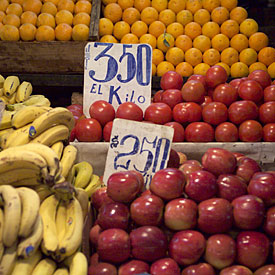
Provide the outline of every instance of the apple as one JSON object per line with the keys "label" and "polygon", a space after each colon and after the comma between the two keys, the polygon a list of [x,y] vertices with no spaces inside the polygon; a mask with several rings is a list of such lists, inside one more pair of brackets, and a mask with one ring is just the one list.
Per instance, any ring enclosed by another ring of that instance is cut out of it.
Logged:
{"label": "apple", "polygon": [[145,185],[143,175],[139,172],[135,170],[131,170],[131,172],[135,174],[137,177],[139,181],[139,193],[143,193],[141,192],[145,191]]}
{"label": "apple", "polygon": [[167,252],[168,244],[167,238],[165,234],[164,234],[162,230],[155,226],[142,226],[135,229],[130,232],[130,237],[132,250],[131,253],[134,258],[139,260],[143,260],[148,262],[152,262],[165,257]]}
{"label": "apple", "polygon": [[200,121],[202,116],[202,107],[198,104],[194,102],[184,102],[177,104],[173,109],[173,120],[179,123],[184,125],[188,125],[188,123]]}
{"label": "apple", "polygon": [[260,120],[262,124],[275,123],[275,101],[270,101],[262,104],[259,108],[259,120]]}
{"label": "apple", "polygon": [[207,76],[198,74],[194,74],[190,76],[187,80],[187,81],[191,80],[195,80],[199,81],[204,85],[205,89],[207,89],[206,78],[206,77]]}
{"label": "apple", "polygon": [[113,229],[108,229],[101,232],[98,238],[98,246],[97,251],[99,255],[100,260],[112,263],[120,263],[126,261],[130,256],[130,250],[131,252],[130,243],[130,238],[127,232],[121,229],[115,228],[111,228]]}
{"label": "apple", "polygon": [[214,275],[216,274],[214,268],[210,265],[207,263],[198,263],[200,264],[190,265],[183,269],[181,275],[195,275],[193,274],[200,275]]}
{"label": "apple", "polygon": [[263,128],[263,140],[266,142],[275,142],[275,123],[270,123],[266,124]]}
{"label": "apple", "polygon": [[267,71],[261,70],[255,70],[248,75],[248,79],[250,80],[254,80],[258,82],[264,90],[267,86],[270,86],[272,81],[270,76]]}
{"label": "apple", "polygon": [[153,96],[153,100],[151,101],[154,103],[163,101],[162,100],[162,95],[164,91],[165,90],[160,90],[156,92]]}
{"label": "apple", "polygon": [[221,270],[220,275],[253,275],[252,271],[248,268],[244,266],[240,265],[232,265],[232,266],[225,268]]}
{"label": "apple", "polygon": [[143,111],[136,103],[132,102],[122,102],[118,107],[116,111],[115,117],[118,118],[130,120],[137,121],[142,121],[143,119]]}
{"label": "apple", "polygon": [[213,101],[203,107],[202,111],[202,115],[203,121],[208,123],[214,126],[216,126],[227,121],[228,115],[228,110],[225,104],[221,102],[217,102]]}
{"label": "apple", "polygon": [[271,86],[267,86],[264,90],[264,102],[273,101],[275,101],[275,85],[269,85]]}
{"label": "apple", "polygon": [[75,115],[80,117],[81,116],[83,115],[83,105],[77,104],[72,104],[66,107],[75,117]]}
{"label": "apple", "polygon": [[158,260],[153,263],[152,264],[150,268],[150,274],[153,275],[172,275],[170,274],[177,275],[181,275],[180,269],[176,261],[171,258],[164,258]]}
{"label": "apple", "polygon": [[263,200],[253,195],[244,195],[234,199],[232,202],[233,210],[234,224],[239,228],[245,230],[253,230],[259,228],[262,224],[264,219],[265,211],[265,206]]}
{"label": "apple", "polygon": [[183,189],[185,182],[185,178],[183,173],[179,169],[171,168],[166,168],[156,172],[151,181],[150,188],[151,191],[158,196],[165,200],[170,200],[181,196],[183,191]]}
{"label": "apple", "polygon": [[210,172],[217,176],[218,176],[222,174],[234,174],[236,168],[237,162],[235,157],[232,153],[227,150],[220,148],[209,148],[204,154],[202,157],[202,164],[204,168],[205,169]]}
{"label": "apple", "polygon": [[91,260],[89,262],[90,266],[93,265],[95,266],[96,265],[99,263],[99,257],[98,253],[93,253],[90,258],[89,260]]}
{"label": "apple", "polygon": [[96,119],[92,118],[85,118],[78,121],[78,122],[75,126],[75,136],[78,141],[83,142],[97,142],[101,140],[102,136],[102,127],[101,125]]}
{"label": "apple", "polygon": [[252,158],[246,157],[244,157],[239,160],[238,159],[237,166],[236,175],[240,176],[242,178],[248,183],[252,177],[256,172],[261,172],[261,168],[259,164],[254,160]]}
{"label": "apple", "polygon": [[233,123],[229,122],[224,122],[220,124],[215,128],[215,140],[218,142],[234,142],[238,141],[239,136],[238,129]]}
{"label": "apple", "polygon": [[230,202],[222,198],[213,198],[200,202],[198,206],[198,227],[203,233],[213,234],[229,232],[232,226],[233,220],[233,211]]}
{"label": "apple", "polygon": [[180,164],[180,159],[178,154],[174,149],[170,149],[169,159],[168,160],[167,164],[167,168],[179,168]]}
{"label": "apple", "polygon": [[190,173],[188,178],[187,183],[185,186],[185,192],[188,196],[190,198],[196,201],[196,202],[200,202],[204,200],[209,199],[215,196],[217,192],[218,188],[218,186],[216,182],[216,177],[211,173],[207,171],[199,170],[191,173]]}
{"label": "apple", "polygon": [[224,234],[217,234],[210,236],[207,240],[206,244],[206,248],[204,257],[206,261],[214,267],[218,269],[222,269],[231,265],[232,265],[235,260],[236,254],[236,244],[233,238],[228,235]]}
{"label": "apple", "polygon": [[113,123],[113,121],[110,121],[106,123],[103,129],[103,137],[104,141],[109,142],[110,140],[111,134]]}
{"label": "apple", "polygon": [[179,156],[180,161],[180,165],[182,165],[186,160],[187,162],[187,155],[182,152],[177,151],[177,152]]}
{"label": "apple", "polygon": [[145,272],[149,272],[150,269],[149,264],[143,261],[137,260],[131,260],[121,265],[118,270],[118,275],[133,275]]}
{"label": "apple", "polygon": [[273,264],[269,264],[271,265],[266,265],[259,268],[254,272],[254,275],[274,275],[275,273],[275,265]]}
{"label": "apple", "polygon": [[99,210],[101,206],[105,204],[114,202],[114,200],[109,197],[107,193],[107,187],[102,187],[98,189],[92,194],[91,201],[92,203],[94,208],[97,210]]}
{"label": "apple", "polygon": [[167,89],[169,90],[165,90],[162,94],[162,97],[160,102],[167,103],[165,104],[169,105],[172,110],[176,104],[183,102],[182,94],[180,89]]}
{"label": "apple", "polygon": [[134,222],[139,225],[159,225],[162,219],[163,215],[164,204],[162,200],[162,199],[157,196],[152,194],[153,195],[144,195],[137,198],[131,203],[130,207],[130,211],[131,217]]}
{"label": "apple", "polygon": [[179,168],[183,173],[185,177],[185,180],[188,181],[189,177],[190,174],[195,171],[200,171],[204,169],[200,166],[202,165],[193,164],[188,162],[185,163],[183,163]]}
{"label": "apple", "polygon": [[107,194],[115,201],[120,202],[124,202],[126,203],[131,201],[135,198],[138,193],[140,189],[139,180],[137,176],[133,173],[130,171],[119,171],[121,172],[116,172],[111,175],[108,179],[107,184]]}
{"label": "apple", "polygon": [[199,231],[191,230],[184,230],[176,233],[174,235],[170,241],[169,246],[169,253],[170,257],[174,259],[179,265],[190,265],[196,263],[200,258],[203,254],[205,250],[206,242],[204,237]]}
{"label": "apple", "polygon": [[183,80],[182,76],[178,73],[174,71],[167,71],[169,72],[165,72],[162,76],[160,82],[161,89],[165,90],[172,89],[181,89],[183,84]]}
{"label": "apple", "polygon": [[243,81],[238,88],[238,93],[241,99],[242,98],[244,100],[250,100],[256,103],[260,102],[263,98],[264,94],[262,86],[256,81],[254,80],[245,80],[247,81]]}
{"label": "apple", "polygon": [[118,275],[117,270],[115,266],[109,263],[108,263],[101,262],[96,265],[93,265],[89,266],[88,273],[88,275]]}
{"label": "apple", "polygon": [[213,100],[217,102],[220,102],[226,105],[227,106],[231,106],[229,105],[238,100],[238,93],[237,89],[233,86],[227,83],[224,83],[219,85],[214,89],[213,98]]}
{"label": "apple", "polygon": [[211,88],[215,88],[218,85],[226,82],[228,76],[226,71],[223,67],[218,65],[214,65],[207,70],[206,75],[206,82],[207,86]]}
{"label": "apple", "polygon": [[264,229],[266,233],[274,239],[275,237],[275,206],[272,206],[267,210],[264,225]]}
{"label": "apple", "polygon": [[258,121],[254,120],[247,120],[243,122],[242,122],[240,126],[239,127],[239,137],[240,141],[245,142],[260,142],[263,136],[263,128],[261,124]]}
{"label": "apple", "polygon": [[197,80],[188,80],[182,87],[181,91],[182,97],[185,102],[192,102],[201,103],[204,99],[205,94],[206,96],[206,91],[204,86],[203,83]]}
{"label": "apple", "polygon": [[192,200],[184,198],[180,198],[169,201],[166,205],[164,213],[164,222],[166,226],[170,229],[177,231],[181,230],[192,229],[196,226],[197,218],[197,204]]}
{"label": "apple", "polygon": [[174,129],[174,133],[172,142],[183,142],[184,140],[184,130],[183,126],[179,123],[175,121],[170,122],[166,123],[163,125],[168,126]]}
{"label": "apple", "polygon": [[102,227],[101,229],[100,225],[97,224],[93,226],[90,230],[89,235],[89,239],[92,245],[97,246],[99,234],[102,232]]}
{"label": "apple", "polygon": [[185,129],[185,140],[189,142],[210,142],[214,141],[214,139],[215,135],[213,125],[212,127],[209,123],[203,122],[191,122]]}

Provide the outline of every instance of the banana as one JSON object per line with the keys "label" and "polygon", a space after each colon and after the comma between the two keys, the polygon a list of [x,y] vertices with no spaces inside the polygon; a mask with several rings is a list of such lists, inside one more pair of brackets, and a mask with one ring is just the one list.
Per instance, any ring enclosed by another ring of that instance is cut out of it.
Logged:
{"label": "banana", "polygon": [[31,94],[33,90],[32,84],[30,82],[24,81],[18,86],[16,93],[16,102],[19,103],[27,100]]}
{"label": "banana", "polygon": [[5,80],[3,86],[4,90],[4,94],[9,97],[10,96],[14,93],[16,92],[17,88],[20,84],[20,81],[18,77],[16,76],[8,76]]}
{"label": "banana", "polygon": [[60,201],[60,202],[57,209],[56,218],[56,222],[57,234],[59,242],[61,242],[61,239],[62,241],[66,232],[66,220],[67,222],[66,215],[67,211],[66,206],[64,201]]}
{"label": "banana", "polygon": [[50,195],[52,196],[47,197],[42,203],[39,211],[43,221],[43,234],[42,247],[43,245],[45,251],[49,254],[54,253],[58,248],[58,240],[56,224],[55,220],[56,216],[57,207],[59,203],[59,201],[56,197],[55,195]]}
{"label": "banana", "polygon": [[28,178],[16,181],[12,183],[12,186],[15,187],[22,187],[27,186],[31,188],[35,187],[33,186],[37,186],[41,185],[42,182],[41,181],[38,177],[30,177],[32,178]]}
{"label": "banana", "polygon": [[14,268],[16,263],[17,255],[17,250],[16,252],[17,247],[17,243],[15,242],[12,247],[5,248],[4,253],[1,260],[0,265],[0,274],[3,275],[10,275]]}
{"label": "banana", "polygon": [[32,256],[38,249],[43,237],[43,224],[42,219],[40,215],[39,214],[35,222],[35,224],[33,230],[29,236],[25,238],[20,239],[20,241],[17,248],[17,254],[19,258],[27,258]]}
{"label": "banana", "polygon": [[102,183],[99,176],[94,174],[93,174],[90,182],[86,188],[84,189],[87,194],[90,199],[92,195],[98,188],[100,188]]}
{"label": "banana", "polygon": [[40,184],[38,185],[33,187],[33,188],[37,193],[40,198],[40,202],[42,203],[46,198],[53,194],[53,192],[50,188],[50,187],[44,184]]}
{"label": "banana", "polygon": [[[4,94],[4,89],[3,88],[0,88],[0,96],[3,96]],[[1,87],[1,83],[0,82],[0,87]],[[0,81],[1,81],[1,80],[0,79]]]}
{"label": "banana", "polygon": [[30,235],[32,231],[39,213],[40,201],[40,199],[37,193],[33,190],[29,188],[25,187],[19,187],[21,188],[17,188],[17,193],[18,191],[21,200],[22,208],[21,221],[19,231],[19,236],[22,237],[26,237]]}
{"label": "banana", "polygon": [[28,275],[32,274],[32,272],[37,264],[41,260],[42,256],[41,252],[39,250],[33,255],[25,259],[18,259],[12,272],[11,275]]}
{"label": "banana", "polygon": [[63,151],[63,155],[60,161],[62,169],[61,174],[65,179],[68,175],[74,164],[76,160],[77,154],[77,148],[72,145],[67,145],[64,149]]}
{"label": "banana", "polygon": [[55,150],[55,152],[57,155],[60,161],[63,152],[64,146],[63,142],[61,141],[59,141],[55,143],[51,146],[51,148],[54,152]]}
{"label": "banana", "polygon": [[81,252],[76,252],[76,253],[72,255],[72,256],[65,260],[65,264],[69,267],[69,274],[72,275],[87,275],[88,273],[88,263],[87,259],[83,253]]}
{"label": "banana", "polygon": [[4,219],[4,213],[2,209],[0,207],[0,263],[2,258],[2,257],[4,253],[3,235]]}
{"label": "banana", "polygon": [[82,161],[82,162],[75,164],[72,169],[72,179],[73,177],[72,183],[75,187],[84,188],[88,185],[91,179],[93,172],[93,168],[91,164],[85,161]]}
{"label": "banana", "polygon": [[16,128],[20,128],[32,122],[41,115],[51,109],[51,107],[41,106],[37,106],[33,105],[31,106],[27,106],[19,110],[13,115],[11,123],[12,123],[12,127]]}
{"label": "banana", "polygon": [[[32,143],[40,143],[45,145],[50,146],[59,141],[68,140],[69,136],[69,130],[67,126],[63,125],[57,125],[50,128],[48,129],[43,132],[38,136],[29,142]],[[30,132],[31,130],[31,129],[32,125],[30,128]]]}
{"label": "banana", "polygon": [[7,97],[3,95],[4,96],[0,96],[0,101],[4,102],[6,104],[10,103],[9,102],[8,98]]}
{"label": "banana", "polygon": [[16,93],[14,93],[9,97],[8,98],[8,103],[11,104],[15,104],[16,102]]}
{"label": "banana", "polygon": [[0,89],[2,89],[4,84],[5,79],[1,74],[0,76]]}
{"label": "banana", "polygon": [[47,258],[40,260],[40,261],[35,267],[32,273],[30,274],[35,275],[52,275],[56,269],[56,263],[52,260],[48,258]]}
{"label": "banana", "polygon": [[1,140],[3,136],[7,134],[9,134],[15,130],[12,128],[8,128],[6,129],[0,130],[0,138]]}
{"label": "banana", "polygon": [[16,112],[4,110],[0,126],[0,130],[7,129],[12,127],[12,117],[15,113]]}
{"label": "banana", "polygon": [[59,268],[55,271],[53,275],[69,275],[69,272],[67,268],[63,267],[64,268]]}
{"label": "banana", "polygon": [[87,193],[81,188],[75,188],[76,190],[76,198],[79,202],[81,206],[83,215],[83,219],[85,222],[85,219],[89,210],[89,198]]}
{"label": "banana", "polygon": [[7,185],[3,185],[1,186],[0,187],[0,194],[4,202],[4,219],[3,238],[3,242],[6,247],[11,247],[16,241],[18,237],[19,227],[20,229],[21,211],[21,202],[20,197],[17,191],[14,187]]}

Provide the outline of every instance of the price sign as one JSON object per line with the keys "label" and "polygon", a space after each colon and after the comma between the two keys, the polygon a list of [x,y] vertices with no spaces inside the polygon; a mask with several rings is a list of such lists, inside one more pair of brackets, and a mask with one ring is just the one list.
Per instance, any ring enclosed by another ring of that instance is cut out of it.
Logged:
{"label": "price sign", "polygon": [[146,44],[126,44],[110,43],[90,42],[85,46],[84,83],[84,114],[89,118],[89,108],[92,103],[98,100],[104,100],[113,105],[116,110],[121,103],[128,102],[135,102],[143,111],[150,105],[151,95],[151,81],[152,59],[152,49],[150,45]]}
{"label": "price sign", "polygon": [[5,108],[5,104],[1,99],[0,102],[0,125],[4,114]]}
{"label": "price sign", "polygon": [[166,168],[170,153],[171,145],[174,133],[174,129],[170,127],[121,119],[114,119],[109,147],[108,151],[103,181],[106,183],[110,175],[115,172],[130,170],[135,170],[142,173],[147,188],[149,188],[150,183],[153,176],[158,170]]}

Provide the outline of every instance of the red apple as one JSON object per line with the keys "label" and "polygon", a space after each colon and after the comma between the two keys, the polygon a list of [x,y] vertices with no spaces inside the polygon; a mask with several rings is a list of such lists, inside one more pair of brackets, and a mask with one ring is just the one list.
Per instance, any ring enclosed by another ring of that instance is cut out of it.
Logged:
{"label": "red apple", "polygon": [[181,88],[183,84],[183,80],[182,76],[178,73],[174,71],[167,71],[169,72],[165,72],[161,78],[160,85],[163,90],[172,89],[181,89]]}
{"label": "red apple", "polygon": [[167,103],[165,104],[169,105],[172,110],[176,104],[183,102],[182,94],[180,89],[167,89],[169,90],[165,90],[162,94],[162,97],[160,102]]}
{"label": "red apple", "polygon": [[149,121],[158,124],[162,124],[162,125],[171,121],[172,121],[172,117],[173,115],[172,110],[168,104],[162,102],[158,102],[156,103],[151,103],[146,109],[144,113],[144,119],[145,121]]}
{"label": "red apple", "polygon": [[229,86],[230,85],[237,89],[238,90],[239,85],[244,81],[246,81],[244,79],[240,78],[236,78],[232,80],[229,82]]}
{"label": "red apple", "polygon": [[102,187],[98,189],[92,194],[91,200],[93,207],[97,210],[99,210],[100,207],[105,204],[114,202],[114,200],[109,197],[107,193],[107,187]]}
{"label": "red apple", "polygon": [[150,270],[150,274],[153,275],[172,275],[170,274],[177,275],[181,275],[180,273],[180,269],[176,261],[171,258],[164,258],[156,261],[151,265]]}
{"label": "red apple", "polygon": [[275,142],[275,123],[270,123],[266,124],[263,128],[263,140],[266,142]]}
{"label": "red apple", "polygon": [[254,120],[247,120],[243,122],[242,122],[240,126],[239,127],[239,139],[244,142],[257,142],[261,141],[263,134],[263,130],[262,126],[258,121]]}
{"label": "red apple", "polygon": [[205,94],[206,96],[206,91],[204,86],[203,83],[197,80],[188,80],[183,86],[181,90],[183,100],[186,102],[195,102],[199,103],[203,101]]}
{"label": "red apple", "polygon": [[97,100],[90,105],[89,109],[89,113],[91,118],[94,118],[99,121],[103,128],[105,124],[110,121],[114,120],[115,116],[115,110],[113,106],[111,104],[104,100]]}
{"label": "red apple", "polygon": [[100,225],[96,224],[98,225],[95,225],[90,229],[89,236],[90,241],[92,245],[97,246],[99,234],[102,232],[102,227],[101,229]]}
{"label": "red apple", "polygon": [[117,270],[115,266],[109,263],[108,263],[101,262],[96,265],[91,265],[88,270],[88,275],[118,275]]}
{"label": "red apple", "polygon": [[203,101],[200,105],[202,108],[206,106],[208,103],[213,102],[212,98],[208,95],[206,96],[204,96],[204,100]]}
{"label": "red apple", "polygon": [[232,266],[225,268],[222,270],[221,269],[220,275],[253,275],[252,271],[248,268],[244,266],[240,265],[232,265]]}
{"label": "red apple", "polygon": [[250,80],[254,80],[258,82],[261,86],[263,89],[270,85],[271,85],[271,78],[267,71],[261,70],[255,70],[248,75],[248,79]]}
{"label": "red apple", "polygon": [[273,264],[269,264],[271,265],[266,265],[259,268],[254,272],[254,275],[274,275],[275,273],[275,265]]}
{"label": "red apple", "polygon": [[177,151],[177,152],[179,156],[180,161],[180,165],[182,165],[186,160],[187,162],[187,158],[186,154],[182,153],[184,152]]}
{"label": "red apple", "polygon": [[153,103],[160,102],[161,102],[162,98],[162,94],[164,91],[165,90],[160,90],[156,92],[153,96],[153,102],[152,100]]}
{"label": "red apple", "polygon": [[180,164],[180,159],[178,154],[174,149],[170,149],[169,159],[168,160],[167,164],[167,168],[179,168]]}
{"label": "red apple", "polygon": [[82,114],[83,116],[83,105],[77,104],[72,104],[66,107],[73,115],[78,115],[80,117]]}
{"label": "red apple", "polygon": [[166,123],[163,125],[168,126],[174,129],[173,142],[183,142],[184,140],[184,130],[183,126],[179,123],[174,121]]}
{"label": "red apple", "polygon": [[263,90],[262,86],[256,81],[254,80],[246,80],[241,83],[238,89],[238,93],[241,99],[242,98],[244,100],[250,100],[256,103],[260,102],[263,98],[264,93]]}
{"label": "red apple", "polygon": [[102,127],[101,125],[96,119],[92,118],[85,118],[78,121],[78,122],[75,127],[75,136],[78,141],[83,142],[96,142],[101,140],[102,136]]}
{"label": "red apple", "polygon": [[195,80],[199,81],[204,85],[205,89],[207,89],[206,78],[206,77],[207,76],[198,74],[194,74],[190,76],[187,80],[187,81],[191,80]]}
{"label": "red apple", "polygon": [[176,105],[173,109],[173,119],[181,124],[188,124],[188,123],[200,121],[202,116],[202,107],[198,104],[194,102],[184,102]]}
{"label": "red apple", "polygon": [[226,105],[220,102],[217,102],[213,101],[203,107],[202,114],[203,121],[204,121],[212,125],[216,126],[226,121],[228,117],[228,111]]}
{"label": "red apple", "polygon": [[227,79],[227,73],[225,69],[222,66],[216,65],[209,68],[206,73],[206,82],[207,86],[213,88],[220,84],[225,83]]}
{"label": "red apple", "polygon": [[145,185],[143,175],[139,172],[135,170],[131,170],[131,172],[135,174],[137,177],[139,181],[139,193],[143,192],[144,190],[145,192]]}
{"label": "red apple", "polygon": [[275,101],[268,101],[270,102],[266,102],[260,106],[259,111],[259,118],[262,124],[275,123]]}
{"label": "red apple", "polygon": [[271,86],[267,86],[264,90],[264,102],[273,101],[275,101],[275,85],[269,85]]}
{"label": "red apple", "polygon": [[98,253],[93,253],[90,258],[89,261],[90,259],[89,263],[91,267],[92,264],[94,266],[98,264],[99,262],[99,257]]}
{"label": "red apple", "polygon": [[236,88],[229,84],[225,83],[218,85],[215,89],[213,95],[213,100],[217,102],[220,102],[226,105],[226,106],[230,106],[233,102],[237,101],[238,97],[238,92]]}
{"label": "red apple", "polygon": [[193,172],[195,171],[199,171],[203,170],[203,169],[200,164],[198,165],[199,164],[194,164],[187,162],[186,162],[182,164],[179,168],[183,173],[187,182],[188,178],[189,180],[189,175]]}
{"label": "red apple", "polygon": [[236,175],[240,176],[242,178],[248,183],[254,174],[254,173],[262,171],[260,166],[256,161],[251,158],[247,157],[242,157],[239,161],[238,159],[237,166]]}
{"label": "red apple", "polygon": [[214,129],[209,123],[203,122],[193,122],[188,125],[185,130],[185,140],[189,142],[210,142],[214,141]]}
{"label": "red apple", "polygon": [[220,124],[215,128],[215,140],[218,142],[234,142],[238,141],[239,136],[238,132],[238,128],[233,123],[229,122],[224,122]]}
{"label": "red apple", "polygon": [[132,102],[123,102],[123,103],[119,105],[116,111],[115,117],[118,118],[126,119],[136,121],[142,121],[143,119],[143,110],[136,104]]}
{"label": "red apple", "polygon": [[109,142],[110,140],[111,134],[113,123],[113,121],[110,121],[106,123],[103,129],[103,137],[104,141]]}
{"label": "red apple", "polygon": [[149,264],[143,261],[137,260],[132,260],[130,261],[125,263],[120,266],[118,270],[118,275],[133,275],[145,272],[149,272],[150,266],[149,268]]}
{"label": "red apple", "polygon": [[265,219],[264,228],[265,232],[274,239],[275,237],[275,206],[274,206],[272,207],[271,207],[267,210]]}
{"label": "red apple", "polygon": [[183,269],[181,275],[214,275],[216,274],[215,271],[212,266],[207,263],[201,263],[194,265],[190,265],[187,267]]}

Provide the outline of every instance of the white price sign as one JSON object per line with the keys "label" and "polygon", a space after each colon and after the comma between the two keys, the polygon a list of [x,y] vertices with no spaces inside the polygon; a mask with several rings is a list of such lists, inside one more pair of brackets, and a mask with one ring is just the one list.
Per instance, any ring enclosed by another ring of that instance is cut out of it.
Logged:
{"label": "white price sign", "polygon": [[109,147],[108,151],[103,181],[106,185],[108,179],[111,174],[120,171],[135,170],[142,173],[147,188],[149,188],[150,183],[153,176],[158,170],[166,168],[170,153],[171,145],[174,133],[174,129],[167,126],[145,123],[121,119],[114,119]]}
{"label": "white price sign", "polygon": [[137,104],[143,111],[150,105],[151,95],[151,82],[152,60],[152,49],[150,45],[146,44],[128,44],[110,43],[90,42],[85,46],[84,75],[84,114],[89,118],[89,108],[92,103],[98,100],[104,100],[113,105],[116,110],[121,103],[128,102],[132,102]]}

